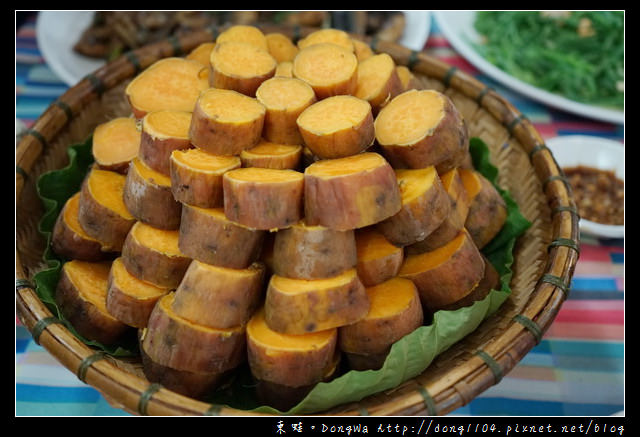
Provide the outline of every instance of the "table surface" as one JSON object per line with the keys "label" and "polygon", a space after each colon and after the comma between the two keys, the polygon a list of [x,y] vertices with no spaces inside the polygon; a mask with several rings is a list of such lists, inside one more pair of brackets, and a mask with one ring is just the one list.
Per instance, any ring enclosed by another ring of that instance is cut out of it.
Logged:
{"label": "table surface", "polygon": [[[542,339],[500,383],[488,389],[468,404],[454,411],[451,415],[472,416],[608,416],[624,411],[624,239],[600,239],[582,234],[581,239],[581,252],[575,271],[568,300],[563,305],[557,317]],[[98,416],[129,415],[121,410],[111,407],[95,389],[81,382],[75,375],[60,364],[43,348],[35,344],[29,333],[16,317],[16,349],[15,416]],[[577,117],[542,105],[509,90],[480,73],[455,52],[433,22],[424,51],[475,76],[503,95],[532,122],[545,140],[560,135],[578,134],[604,137],[624,143],[624,127]],[[68,88],[49,68],[39,52],[35,36],[35,16],[31,15],[16,31],[16,117],[28,128],[48,106]]]}

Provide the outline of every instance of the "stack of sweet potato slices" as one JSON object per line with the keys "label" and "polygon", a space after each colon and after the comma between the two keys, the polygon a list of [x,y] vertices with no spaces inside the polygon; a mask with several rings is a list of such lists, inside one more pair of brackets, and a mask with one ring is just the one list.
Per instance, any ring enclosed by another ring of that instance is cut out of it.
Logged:
{"label": "stack of sweet potato slices", "polygon": [[467,125],[451,100],[439,91],[420,89],[410,71],[339,30],[321,29],[296,42],[281,34],[265,34],[256,27],[237,24],[183,58],[164,58],[138,74],[124,92],[132,114],[97,126],[93,139],[94,162],[77,194],[67,202],[55,225],[52,248],[66,260],[56,294],[61,310],[82,336],[113,345],[129,330],[136,329],[146,378],[197,399],[211,392],[247,360],[261,401],[284,410],[296,404],[319,382],[329,380],[344,369],[379,369],[394,342],[428,322],[432,312],[469,305],[485,296],[497,283],[496,272],[480,251],[500,230],[506,218],[506,207],[495,187],[471,166]]}

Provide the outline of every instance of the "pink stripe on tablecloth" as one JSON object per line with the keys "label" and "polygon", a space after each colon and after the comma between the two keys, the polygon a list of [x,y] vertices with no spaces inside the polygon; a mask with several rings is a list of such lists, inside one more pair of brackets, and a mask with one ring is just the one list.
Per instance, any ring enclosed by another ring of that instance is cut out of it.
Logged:
{"label": "pink stripe on tablecloth", "polygon": [[543,123],[533,123],[535,128],[542,137],[543,139],[547,139],[552,138],[558,136],[557,130],[555,126],[553,124],[547,123],[541,124]]}
{"label": "pink stripe on tablecloth", "polygon": [[569,299],[562,304],[561,311],[565,309],[591,311],[595,310],[618,311],[624,311],[624,300],[594,299]]}
{"label": "pink stripe on tablecloth", "polygon": [[443,56],[439,59],[452,66],[454,66],[467,73],[471,75],[474,75],[478,73],[478,70],[471,64],[463,58],[459,56]]}
{"label": "pink stripe on tablecloth", "polygon": [[620,248],[616,247],[598,246],[586,243],[582,243],[580,246],[580,257],[579,261],[597,261],[611,263],[610,253],[615,252],[625,252]]}
{"label": "pink stripe on tablecloth", "polygon": [[603,324],[615,324],[624,325],[624,311],[620,310],[606,310],[602,309],[598,310],[568,309],[563,306],[556,317],[554,322],[559,322]]}
{"label": "pink stripe on tablecloth", "polygon": [[616,324],[598,324],[590,323],[564,322],[555,320],[546,332],[545,337],[550,338],[565,338],[578,339],[601,340],[607,340],[622,341],[624,338],[624,325]]}
{"label": "pink stripe on tablecloth", "polygon": [[610,262],[594,261],[588,261],[580,258],[575,268],[574,276],[588,277],[589,276],[617,276],[622,274],[622,266]]}

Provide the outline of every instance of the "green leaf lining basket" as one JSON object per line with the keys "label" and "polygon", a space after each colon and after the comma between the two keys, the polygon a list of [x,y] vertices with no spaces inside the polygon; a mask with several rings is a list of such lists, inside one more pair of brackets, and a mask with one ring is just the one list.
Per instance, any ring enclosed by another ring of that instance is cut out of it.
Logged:
{"label": "green leaf lining basket", "polygon": [[[397,343],[381,371],[349,372],[328,384],[319,384],[304,401],[286,413],[325,415],[444,415],[466,404],[506,375],[542,338],[566,298],[579,252],[578,217],[569,186],[551,153],[531,123],[505,99],[479,81],[442,61],[392,43],[367,39],[374,52],[387,52],[397,64],[409,67],[424,88],[436,89],[448,95],[464,116],[470,131],[474,164],[498,186],[519,217],[507,251],[495,251],[496,262],[508,269],[501,272],[504,286],[470,308],[437,313],[433,323]],[[184,55],[201,43],[214,40],[220,29],[211,29],[158,43],[129,52],[84,78],[52,104],[21,139],[16,152],[16,313],[39,344],[84,382],[96,388],[114,406],[139,415],[249,415],[282,414],[274,409],[242,401],[240,390],[221,394],[205,401],[188,398],[145,379],[139,357],[124,348],[109,350],[79,339],[46,299],[46,284],[56,284],[56,263],[47,247],[47,233],[63,199],[73,193],[38,189],[54,183],[50,180],[39,186],[38,181],[61,172],[79,179],[91,161],[86,152],[94,127],[110,119],[131,113],[122,91],[128,82],[142,70],[161,58]],[[295,41],[316,29],[308,28],[264,27],[263,32],[282,31]],[[399,361],[406,361],[401,373],[394,370]],[[451,338],[449,343],[441,344],[441,338]],[[60,199],[49,199],[56,192]]]}

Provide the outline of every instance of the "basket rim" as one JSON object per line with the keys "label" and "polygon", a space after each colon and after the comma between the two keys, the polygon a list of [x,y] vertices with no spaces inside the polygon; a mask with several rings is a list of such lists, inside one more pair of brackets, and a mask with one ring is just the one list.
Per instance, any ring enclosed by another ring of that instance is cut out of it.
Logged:
{"label": "basket rim", "polygon": [[[561,221],[565,226],[554,226],[544,273],[537,282],[522,313],[512,319],[500,336],[502,346],[491,344],[484,350],[479,350],[466,366],[463,385],[459,387],[423,387],[397,396],[374,411],[367,411],[357,403],[339,406],[342,410],[331,410],[313,415],[403,415],[409,408],[419,414],[436,415],[445,414],[468,403],[477,395],[496,383],[536,345],[549,327],[567,296],[568,289],[579,254],[576,248],[579,243],[578,215],[571,191],[557,162],[532,123],[514,106],[494,90],[463,71],[421,51],[411,50],[395,43],[352,35],[370,45],[374,52],[390,54],[396,63],[440,81],[447,87],[463,93],[492,115],[524,147],[552,210],[552,219]],[[20,320],[39,344],[82,381],[92,386],[108,399],[116,400],[124,411],[142,415],[230,415],[253,416],[262,414],[194,400],[138,378],[115,365],[109,357],[96,356],[95,351],[80,341],[59,322],[38,297],[21,264],[19,250],[16,244],[16,311]],[[136,74],[160,58],[183,55],[203,42],[213,41],[226,25],[195,32],[156,43],[128,52],[90,74],[68,90],[49,106],[22,138],[16,150],[16,203],[31,169],[48,144],[89,102],[99,98],[102,93]],[[258,25],[265,32],[282,32],[295,41],[318,28],[294,26]]]}

